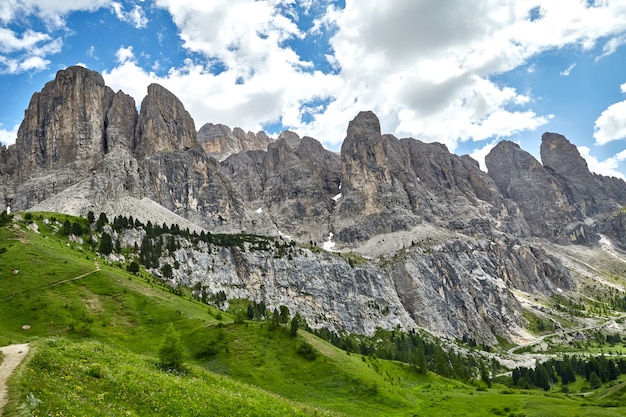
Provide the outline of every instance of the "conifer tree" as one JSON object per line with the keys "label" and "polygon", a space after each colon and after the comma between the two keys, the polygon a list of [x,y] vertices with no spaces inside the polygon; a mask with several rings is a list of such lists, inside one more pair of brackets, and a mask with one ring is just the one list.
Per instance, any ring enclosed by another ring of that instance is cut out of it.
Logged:
{"label": "conifer tree", "polygon": [[113,244],[111,236],[106,232],[103,232],[100,240],[99,251],[101,254],[105,255],[109,255],[113,250]]}
{"label": "conifer tree", "polygon": [[184,352],[181,340],[179,335],[172,324],[170,323],[162,345],[159,351],[159,363],[162,368],[173,371],[184,371],[184,367],[183,363],[184,357]]}

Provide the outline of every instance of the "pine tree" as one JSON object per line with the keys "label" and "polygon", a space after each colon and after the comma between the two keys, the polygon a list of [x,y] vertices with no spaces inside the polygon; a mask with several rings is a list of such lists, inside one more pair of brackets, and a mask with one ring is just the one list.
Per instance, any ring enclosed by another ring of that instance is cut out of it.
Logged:
{"label": "pine tree", "polygon": [[599,388],[602,384],[602,382],[600,378],[596,373],[595,371],[592,371],[589,378],[590,385],[592,389],[596,389]]}
{"label": "pine tree", "polygon": [[82,226],[77,222],[73,222],[71,228],[71,233],[76,236],[81,236],[83,233]]}
{"label": "pine tree", "polygon": [[282,305],[280,307],[280,321],[282,324],[286,324],[290,321],[289,320],[290,315],[289,310],[286,306]]}
{"label": "pine tree", "polygon": [[99,251],[101,254],[105,255],[109,255],[113,250],[113,244],[111,236],[106,232],[103,232],[100,240]]}
{"label": "pine tree", "polygon": [[167,263],[166,263],[162,266],[161,271],[164,277],[169,279],[173,277],[173,271],[171,265]]}
{"label": "pine tree", "polygon": [[421,373],[426,373],[428,369],[427,360],[425,352],[425,348],[423,343],[420,339],[418,342],[417,348],[416,363],[415,363]]}
{"label": "pine tree", "polygon": [[290,327],[290,333],[292,337],[296,337],[298,329],[299,329],[300,325],[300,321],[301,317],[299,313],[296,313],[291,320]]}
{"label": "pine tree", "polygon": [[64,236],[68,236],[71,232],[71,224],[69,220],[67,219],[63,222],[62,233]]}
{"label": "pine tree", "polygon": [[134,274],[136,274],[138,271],[139,273],[139,265],[137,262],[133,261],[132,261],[127,268],[128,271]]}
{"label": "pine tree", "polygon": [[108,219],[105,213],[100,213],[99,217],[96,223],[96,230],[101,232],[104,226],[104,225],[108,224]]}
{"label": "pine tree", "polygon": [[481,379],[490,389],[492,384],[490,379],[489,374],[484,364],[481,364],[480,371]]}
{"label": "pine tree", "polygon": [[184,357],[184,352],[181,340],[173,325],[170,323],[162,345],[159,351],[159,363],[162,368],[173,371],[185,371],[183,363]]}

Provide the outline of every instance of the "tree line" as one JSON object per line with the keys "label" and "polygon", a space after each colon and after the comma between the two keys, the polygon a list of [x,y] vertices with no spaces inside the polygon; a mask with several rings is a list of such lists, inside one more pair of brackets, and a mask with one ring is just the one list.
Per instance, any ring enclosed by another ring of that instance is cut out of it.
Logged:
{"label": "tree line", "polygon": [[626,358],[610,358],[603,355],[590,357],[570,356],[566,355],[561,359],[551,359],[543,363],[536,363],[535,368],[521,367],[515,368],[512,373],[512,385],[521,388],[538,388],[547,390],[560,381],[563,386],[576,381],[577,376],[581,377],[588,381],[592,389],[596,389],[604,383],[615,380],[622,374],[626,373]]}

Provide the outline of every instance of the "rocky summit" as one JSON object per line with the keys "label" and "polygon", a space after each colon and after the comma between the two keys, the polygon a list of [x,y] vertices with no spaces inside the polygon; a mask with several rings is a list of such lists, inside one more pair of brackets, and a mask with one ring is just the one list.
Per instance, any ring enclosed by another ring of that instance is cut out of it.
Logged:
{"label": "rocky summit", "polygon": [[[586,272],[567,255],[574,249],[582,253],[609,248],[614,254],[626,249],[626,182],[591,173],[576,147],[558,133],[543,134],[540,161],[513,142],[502,141],[486,156],[487,173],[471,157],[452,154],[444,145],[384,134],[375,113],[362,111],[350,122],[339,154],[326,149],[315,139],[286,131],[276,138],[208,122],[197,131],[194,121],[176,96],[158,84],[150,85],[138,111],[132,97],[109,89],[99,73],[77,66],[63,70],[32,97],[14,145],[0,148],[0,210],[10,206],[13,211],[53,211],[77,215],[106,212],[110,218],[119,215],[213,233],[248,233],[275,237],[300,246],[287,259],[241,248],[217,251],[182,244],[171,257],[182,266],[173,272],[172,283],[223,291],[229,297],[263,301],[270,307],[283,305],[306,316],[310,324],[371,335],[377,328],[424,328],[440,335],[495,343],[498,337],[519,341],[528,337],[525,310],[530,300],[547,300],[554,296],[571,297],[588,284]],[[115,236],[118,240],[134,245],[140,237]]]}

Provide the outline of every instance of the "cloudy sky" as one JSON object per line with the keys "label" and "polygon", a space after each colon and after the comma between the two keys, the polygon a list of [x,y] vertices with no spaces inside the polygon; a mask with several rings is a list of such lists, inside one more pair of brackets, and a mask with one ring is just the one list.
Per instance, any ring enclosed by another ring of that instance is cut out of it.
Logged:
{"label": "cloudy sky", "polygon": [[158,82],[179,97],[195,120],[197,129],[208,121],[254,131],[263,130],[275,136],[285,128],[318,139],[329,149],[338,150],[349,122],[360,110],[372,110],[380,117],[383,133],[445,143],[452,152],[472,155],[480,160],[499,139],[511,139],[536,156],[543,131],[560,132],[577,145],[594,172],[623,177],[626,170],[626,0],[391,0],[385,1],[317,0],[1,0],[0,13],[0,141],[11,145],[31,96],[64,67],[79,64],[102,73],[108,86],[132,95],[139,105],[149,83]]}

